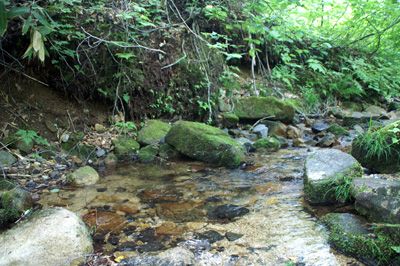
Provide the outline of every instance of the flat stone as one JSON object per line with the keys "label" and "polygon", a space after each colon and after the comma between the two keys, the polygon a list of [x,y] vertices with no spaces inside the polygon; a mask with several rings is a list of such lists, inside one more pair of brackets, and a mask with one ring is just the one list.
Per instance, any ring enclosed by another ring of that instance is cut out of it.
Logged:
{"label": "flat stone", "polygon": [[115,213],[107,212],[99,212],[95,210],[92,210],[87,213],[83,215],[82,220],[87,224],[89,228],[95,228],[97,232],[101,232],[105,234],[109,232],[119,233],[124,227],[126,222],[126,218],[125,217]]}

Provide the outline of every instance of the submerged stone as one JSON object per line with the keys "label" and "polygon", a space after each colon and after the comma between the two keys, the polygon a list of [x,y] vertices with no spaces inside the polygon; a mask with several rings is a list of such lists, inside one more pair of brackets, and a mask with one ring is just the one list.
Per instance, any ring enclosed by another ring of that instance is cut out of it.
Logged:
{"label": "submerged stone", "polygon": [[217,232],[213,230],[210,230],[203,233],[199,234],[199,239],[201,240],[205,240],[209,242],[210,244],[214,243],[223,239],[223,236]]}
{"label": "submerged stone", "polygon": [[231,139],[227,133],[217,128],[196,122],[178,121],[172,127],[166,137],[167,143],[173,146],[181,153],[189,157],[206,162],[213,163],[230,168],[237,168],[245,159],[244,150],[235,140]]}
{"label": "submerged stone", "polygon": [[218,206],[215,210],[209,212],[208,214],[210,219],[224,219],[231,220],[237,217],[240,217],[245,215],[250,212],[250,210],[244,207],[238,206],[239,205],[228,204],[224,204],[226,205],[222,205]]}

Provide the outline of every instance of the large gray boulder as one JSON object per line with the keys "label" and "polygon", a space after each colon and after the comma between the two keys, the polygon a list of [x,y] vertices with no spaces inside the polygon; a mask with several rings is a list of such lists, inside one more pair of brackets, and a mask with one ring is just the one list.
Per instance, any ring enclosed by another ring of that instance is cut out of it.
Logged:
{"label": "large gray boulder", "polygon": [[237,168],[245,159],[244,148],[242,147],[224,131],[217,128],[200,123],[184,121],[178,121],[171,128],[166,137],[166,142],[176,148],[180,153],[197,160],[213,163],[230,168]]}
{"label": "large gray boulder", "polygon": [[142,145],[149,145],[158,143],[162,139],[166,136],[171,127],[169,124],[158,120],[151,120],[147,121],[143,128],[138,132],[138,136],[137,141]]}
{"label": "large gray boulder", "polygon": [[295,114],[295,110],[293,106],[290,102],[286,101],[281,101],[274,97],[250,97],[237,99],[235,101],[234,113],[241,119],[261,119],[267,117],[272,117],[269,119],[283,122],[288,124],[292,122]]}
{"label": "large gray boulder", "polygon": [[[30,266],[34,266],[41,265],[45,266],[62,265],[76,265],[86,259],[82,256],[93,252],[92,240],[85,224],[73,213],[65,209],[59,208],[43,210],[34,213],[33,215],[10,230],[0,235],[0,265],[9,266],[19,265]],[[75,260],[80,257],[77,261]]]}
{"label": "large gray boulder", "polygon": [[304,190],[306,199],[312,203],[328,203],[337,201],[337,196],[334,187],[342,184],[342,180],[345,178],[349,178],[354,179],[362,176],[363,172],[359,163],[350,155],[335,149],[321,149],[314,154],[309,156],[305,162],[303,181],[304,183]]}
{"label": "large gray boulder", "polygon": [[383,226],[382,229],[394,239],[398,239],[400,245],[400,228],[395,226],[389,226],[392,225],[400,225],[400,181],[391,181],[379,179],[365,178],[367,179],[358,179],[353,181],[352,189],[356,199],[355,206],[356,210],[367,217],[372,222],[383,224],[390,224],[387,226]]}

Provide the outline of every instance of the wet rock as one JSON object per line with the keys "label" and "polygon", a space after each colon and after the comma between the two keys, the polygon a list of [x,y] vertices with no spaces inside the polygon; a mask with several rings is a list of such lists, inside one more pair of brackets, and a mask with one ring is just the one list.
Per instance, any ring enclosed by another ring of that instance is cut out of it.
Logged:
{"label": "wet rock", "polygon": [[61,173],[58,171],[52,171],[51,173],[50,171],[49,177],[53,179],[59,179],[61,177]]}
{"label": "wet rock", "polygon": [[372,120],[377,120],[381,117],[380,116],[379,114],[375,114],[363,112],[354,112],[348,115],[343,118],[343,122],[345,126],[352,126],[356,124],[361,124],[370,122]]}
{"label": "wet rock", "polygon": [[141,246],[140,245],[138,249],[139,253],[143,253],[152,252],[158,251],[165,248],[166,247],[162,244],[157,242],[149,242],[146,244]]}
{"label": "wet rock", "polygon": [[14,156],[7,152],[1,151],[0,152],[0,165],[5,166],[11,165],[11,164],[15,163],[16,160]]}
{"label": "wet rock", "polygon": [[92,241],[85,224],[73,213],[65,209],[59,208],[53,208],[51,209],[43,210],[36,212],[26,220],[20,223],[12,229],[0,235],[0,265],[24,265],[28,266],[45,265],[54,265],[71,264],[75,258],[80,258],[74,261],[74,266],[87,259],[83,256],[93,252]]}
{"label": "wet rock", "polygon": [[6,218],[9,222],[13,222],[19,219],[25,211],[29,210],[33,205],[30,193],[22,189],[18,188],[13,188],[13,189],[5,192],[2,197],[1,201],[2,205],[6,212]]}
{"label": "wet rock", "polygon": [[337,250],[346,254],[357,258],[362,262],[368,265],[378,265],[383,258],[388,259],[389,265],[391,260],[394,258],[395,254],[391,248],[395,243],[389,240],[387,237],[383,236],[377,237],[371,229],[368,221],[364,217],[346,213],[331,213],[322,217],[321,220],[328,228],[330,230],[329,241]]}
{"label": "wet rock", "polygon": [[97,183],[99,179],[99,175],[96,170],[89,166],[85,166],[79,168],[72,173],[68,178],[68,182],[76,186],[83,186],[92,185]]}
{"label": "wet rock", "polygon": [[114,164],[118,161],[118,157],[113,153],[109,153],[104,160],[104,163],[107,165]]}
{"label": "wet rock", "polygon": [[126,252],[129,251],[133,251],[137,250],[138,246],[135,242],[126,242],[122,243],[117,246],[116,251]]}
{"label": "wet rock", "polygon": [[106,150],[104,149],[100,149],[96,151],[96,155],[98,158],[104,156],[106,154]]}
{"label": "wet rock", "polygon": [[250,140],[251,141],[257,141],[259,139],[257,135],[258,134],[250,133],[250,132],[246,130],[242,130],[240,133],[241,136]]}
{"label": "wet rock", "polygon": [[147,163],[153,161],[154,159],[157,155],[160,149],[159,148],[157,145],[150,145],[140,149],[138,153],[138,159],[143,163]]}
{"label": "wet rock", "polygon": [[158,216],[163,219],[179,222],[201,221],[203,218],[203,214],[199,208],[202,205],[190,201],[185,203],[167,203],[159,205],[156,210]]}
{"label": "wet rock", "polygon": [[140,147],[140,145],[136,140],[132,139],[125,139],[124,137],[120,137],[119,139],[113,142],[114,147],[115,145],[114,151],[115,155],[121,160],[128,160],[133,159]]}
{"label": "wet rock", "polygon": [[238,141],[237,142],[246,149],[247,152],[254,152],[255,150],[255,149],[252,142],[249,139],[245,138],[240,138],[236,140]]}
{"label": "wet rock", "polygon": [[213,230],[210,230],[203,233],[199,234],[199,239],[201,240],[205,240],[209,242],[210,244],[214,243],[223,239],[223,236],[221,235],[217,232]]}
{"label": "wet rock", "polygon": [[113,206],[111,209],[115,211],[120,211],[130,214],[134,214],[139,212],[139,209],[137,207],[130,205],[116,205],[118,206]]}
{"label": "wet rock", "polygon": [[398,139],[398,133],[393,132],[400,128],[400,121],[397,121],[372,133],[368,132],[359,136],[353,140],[351,154],[360,162],[362,166],[367,168],[376,173],[395,173],[399,171],[400,167],[400,144],[395,144],[388,146],[392,141],[393,138]]}
{"label": "wet rock", "polygon": [[257,134],[258,138],[267,138],[268,134],[268,129],[264,124],[260,124],[255,127],[254,126],[253,132]]}
{"label": "wet rock", "polygon": [[228,204],[224,204],[226,205],[222,205],[218,206],[215,210],[209,212],[208,214],[210,219],[224,219],[231,220],[237,217],[240,217],[245,215],[250,212],[250,210],[244,207],[238,206],[239,205]]}
{"label": "wet rock", "polygon": [[122,261],[120,265],[131,266],[180,266],[193,265],[195,260],[194,253],[188,249],[183,247],[176,247],[163,251],[156,255],[137,256]]}
{"label": "wet rock", "polygon": [[327,129],[330,125],[319,121],[315,121],[315,122],[312,126],[312,131],[316,134],[317,134]]}
{"label": "wet rock", "polygon": [[256,149],[258,150],[275,151],[279,150],[280,146],[280,142],[275,138],[271,137],[266,137],[268,138],[263,138],[258,140],[253,144]]}
{"label": "wet rock", "polygon": [[[297,147],[302,148],[306,147],[304,140],[300,138],[295,138],[297,139],[293,139],[293,147]],[[318,142],[314,141],[311,146],[315,146],[317,143]],[[307,141],[307,144],[308,145],[311,145],[309,144],[308,143]]]}
{"label": "wet rock", "polygon": [[122,230],[125,225],[126,221],[125,217],[115,213],[109,212],[99,212],[95,210],[92,210],[82,216],[83,221],[87,224],[89,228],[94,228],[97,232],[105,234],[109,232],[113,232],[116,233]]}
{"label": "wet rock", "polygon": [[267,125],[266,126],[268,127],[270,135],[272,136],[274,134],[281,137],[286,138],[287,138],[286,133],[287,129],[286,125],[281,122],[277,121],[271,121],[265,120],[260,123]]}
{"label": "wet rock", "polygon": [[166,143],[165,143],[160,146],[159,155],[161,157],[165,159],[170,159],[177,158],[180,156],[178,151],[175,150],[173,146]]}
{"label": "wet rock", "polygon": [[301,131],[297,128],[291,125],[287,126],[287,138],[292,139],[301,138]]}
{"label": "wet rock", "polygon": [[148,121],[147,121],[143,128],[138,132],[138,136],[137,141],[143,146],[155,144],[159,142],[160,142],[160,140],[166,136],[171,127],[169,124],[158,120],[150,120]]}
{"label": "wet rock", "polygon": [[239,234],[231,232],[227,232],[225,235],[225,236],[228,240],[232,242],[238,239],[239,239],[244,236],[243,234]]}
{"label": "wet rock", "polygon": [[189,157],[206,162],[213,163],[230,168],[235,168],[241,165],[242,162],[245,161],[244,149],[234,140],[230,138],[228,134],[220,129],[196,122],[178,121],[172,127],[166,137],[167,143],[173,146],[181,153]]}
{"label": "wet rock", "polygon": [[236,127],[239,121],[239,118],[235,115],[231,113],[223,113],[221,117],[221,123],[224,127],[229,128]]}
{"label": "wet rock", "polygon": [[284,148],[289,146],[289,144],[288,140],[283,137],[275,135],[276,134],[271,134],[270,138],[271,137],[275,138],[279,141],[281,148]]}
{"label": "wet rock", "polygon": [[304,185],[305,198],[312,203],[322,203],[335,202],[336,198],[334,194],[334,190],[331,189],[335,181],[341,176],[348,176],[354,178],[362,177],[363,172],[359,163],[350,155],[335,149],[331,150],[319,150],[314,154],[308,157],[305,162],[303,181]]}
{"label": "wet rock", "polygon": [[329,132],[325,134],[322,139],[318,142],[318,146],[323,147],[331,147],[336,141],[335,135]]}
{"label": "wet rock", "polygon": [[281,101],[274,97],[248,97],[246,98],[235,99],[234,111],[237,116],[241,119],[261,119],[266,117],[273,116],[270,120],[280,121],[287,124],[291,123],[293,119],[295,114],[295,110],[292,104],[287,101]]}

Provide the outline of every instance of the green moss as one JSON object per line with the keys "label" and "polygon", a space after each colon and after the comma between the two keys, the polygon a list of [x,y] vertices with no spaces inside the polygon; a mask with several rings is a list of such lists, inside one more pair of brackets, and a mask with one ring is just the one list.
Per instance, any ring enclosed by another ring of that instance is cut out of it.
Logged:
{"label": "green moss", "polygon": [[138,142],[144,145],[149,145],[154,144],[158,142],[164,137],[165,137],[171,127],[169,124],[161,121],[155,120],[149,120],[143,128],[139,131],[137,141],[138,139]]}
{"label": "green moss", "polygon": [[81,142],[84,138],[85,137],[85,133],[81,132],[76,133],[78,134],[72,135],[71,135],[68,141],[64,143],[60,143],[63,150],[71,155],[74,155],[83,159],[85,159],[89,158],[93,160],[96,159],[96,155],[94,151],[97,149],[94,146],[86,145],[81,144]]}
{"label": "green moss", "polygon": [[140,147],[140,145],[136,140],[132,139],[125,139],[124,137],[120,137],[120,138],[112,143],[115,145],[114,152],[118,159],[122,160],[133,159]]}
{"label": "green moss", "polygon": [[330,132],[335,135],[349,135],[349,132],[342,127],[338,125],[334,124],[332,124],[332,125],[328,127],[326,131],[329,132]]}
{"label": "green moss", "polygon": [[269,151],[277,151],[281,147],[280,143],[276,138],[272,137],[268,137],[266,138],[262,138],[258,140],[253,144],[256,149],[261,149]]}
{"label": "green moss", "polygon": [[230,113],[224,113],[221,121],[223,126],[228,127],[232,127],[236,125],[239,121],[239,117],[234,114]]}
{"label": "green moss", "polygon": [[156,145],[149,145],[139,150],[138,155],[139,160],[143,163],[151,162],[156,156],[159,152],[160,148]]}

